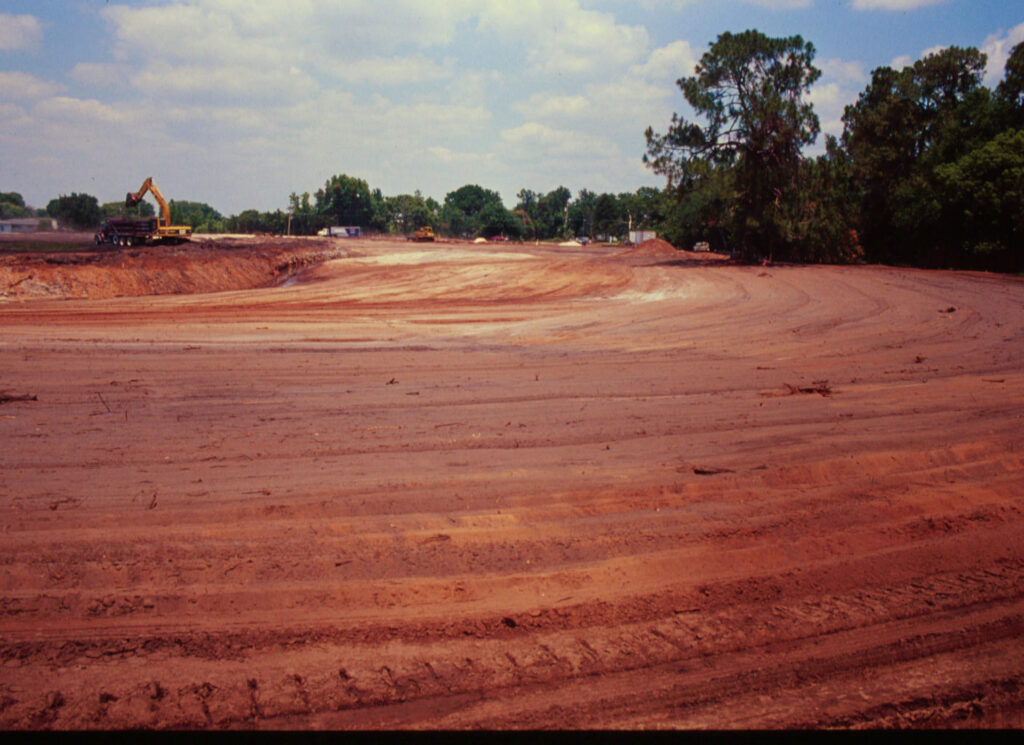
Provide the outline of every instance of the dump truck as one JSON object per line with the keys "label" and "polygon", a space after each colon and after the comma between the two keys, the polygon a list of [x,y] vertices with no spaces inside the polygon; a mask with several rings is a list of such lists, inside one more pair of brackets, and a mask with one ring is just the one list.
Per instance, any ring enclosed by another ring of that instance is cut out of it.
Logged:
{"label": "dump truck", "polygon": [[151,193],[158,203],[160,210],[159,217],[137,219],[125,218],[112,218],[107,220],[95,235],[94,239],[97,245],[105,243],[122,246],[144,245],[158,243],[181,243],[191,240],[192,228],[186,225],[171,225],[170,208],[153,179],[149,177],[143,183],[138,192],[130,192],[126,195],[125,206],[132,207],[140,203],[146,193]]}

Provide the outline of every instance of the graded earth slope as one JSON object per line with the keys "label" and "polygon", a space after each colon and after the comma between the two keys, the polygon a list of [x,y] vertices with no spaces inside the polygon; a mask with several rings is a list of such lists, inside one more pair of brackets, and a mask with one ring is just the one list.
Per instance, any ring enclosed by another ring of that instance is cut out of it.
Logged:
{"label": "graded earth slope", "polygon": [[424,245],[362,241],[346,245],[345,257],[287,272],[267,287],[207,293],[68,299],[9,297],[0,304],[0,557],[0,726],[7,728],[634,728],[1022,726],[1024,672],[1024,285],[1019,278],[864,267],[740,267],[708,255],[595,247]]}

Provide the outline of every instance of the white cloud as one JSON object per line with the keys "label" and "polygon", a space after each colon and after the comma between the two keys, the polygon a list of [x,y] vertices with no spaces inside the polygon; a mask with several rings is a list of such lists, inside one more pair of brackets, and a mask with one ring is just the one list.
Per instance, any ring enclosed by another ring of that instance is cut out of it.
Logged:
{"label": "white cloud", "polygon": [[124,70],[122,66],[110,63],[101,63],[84,62],[75,64],[69,74],[72,79],[87,85],[91,85],[115,87],[122,87],[124,83]]}
{"label": "white cloud", "polygon": [[688,41],[681,40],[653,50],[645,62],[633,66],[630,72],[648,80],[665,81],[674,81],[694,74],[699,58]]}
{"label": "white cloud", "polygon": [[[633,190],[640,184],[651,182],[651,174],[643,166],[638,154],[623,151],[611,138],[580,129],[556,128],[536,122],[528,122],[517,127],[503,130],[496,148],[497,161],[507,165],[507,170],[516,185],[507,189],[509,197],[523,187],[545,192],[561,184],[573,188],[585,187],[595,192]],[[626,175],[629,186],[624,188],[621,180]],[[529,179],[524,180],[524,169],[528,169]]]}
{"label": "white cloud", "polygon": [[785,10],[805,8],[811,6],[813,0],[746,0],[746,2],[775,10]]}
{"label": "white cloud", "polygon": [[501,142],[506,145],[519,157],[525,157],[532,160],[538,157],[553,158],[562,158],[572,155],[591,155],[597,153],[606,153],[619,150],[608,138],[594,135],[579,131],[553,129],[546,125],[535,122],[528,122],[518,127],[504,130],[500,134]]}
{"label": "white cloud", "polygon": [[243,66],[229,66],[209,67],[198,65],[171,65],[164,62],[154,62],[132,75],[132,84],[141,91],[151,91],[164,95],[169,94],[219,96],[247,99],[253,103],[282,98],[289,99],[308,97],[316,91],[318,86],[310,77],[295,67],[256,70]]}
{"label": "white cloud", "polygon": [[[815,112],[818,116],[822,134],[839,137],[843,130],[842,116],[847,105],[855,102],[860,92],[864,89],[870,78],[861,61],[831,58],[819,61],[817,65],[822,72],[821,79],[809,90],[808,99],[814,106]],[[824,145],[824,137],[820,137],[813,150],[821,150]]]}
{"label": "white cloud", "polygon": [[918,59],[924,59],[932,55],[941,53],[943,51],[949,48],[948,45],[935,45],[922,51]]}
{"label": "white cloud", "polygon": [[644,27],[617,24],[611,14],[581,8],[575,0],[522,0],[516,3],[493,1],[482,6],[479,16],[480,29],[500,34],[505,39],[514,40],[523,45],[530,72],[546,74],[578,76],[621,67],[634,62],[646,54],[651,39]]}
{"label": "white cloud", "polygon": [[65,87],[52,81],[44,80],[28,73],[15,71],[5,72],[0,70],[0,90],[7,99],[37,99],[53,95]]}
{"label": "white cloud", "polygon": [[338,62],[333,68],[333,74],[339,79],[348,83],[382,85],[388,86],[430,82],[452,78],[455,73],[454,59],[448,58],[439,63],[422,55],[402,57],[372,57],[356,60]]}
{"label": "white cloud", "polygon": [[946,45],[936,45],[921,51],[916,57],[909,55],[900,55],[896,57],[889,63],[889,67],[897,71],[901,70],[906,67],[914,65],[919,60],[924,59],[932,54],[936,54],[948,48]]}
{"label": "white cloud", "polygon": [[37,117],[56,120],[66,124],[75,122],[88,123],[115,124],[124,124],[134,120],[133,116],[126,107],[111,106],[94,99],[82,99],[60,96],[43,100],[36,105],[31,113]]}
{"label": "white cloud", "polygon": [[[814,0],[742,0],[748,3],[774,9],[794,9],[812,6]],[[655,9],[667,6],[679,9],[696,4],[702,0],[636,0],[637,4],[647,9]]]}
{"label": "white cloud", "polygon": [[5,103],[0,103],[0,120],[9,120],[24,117],[26,112],[22,107],[13,104]]}
{"label": "white cloud", "polygon": [[17,15],[6,13],[0,13],[0,51],[29,49],[30,50],[37,48],[42,38],[42,25],[36,17],[27,14]]}
{"label": "white cloud", "polygon": [[508,79],[506,75],[499,71],[490,69],[476,70],[459,68],[457,74],[449,81],[444,90],[450,104],[458,105],[476,105],[485,100],[492,91],[501,90],[507,87]]}
{"label": "white cloud", "polygon": [[855,100],[856,94],[851,98],[850,91],[843,89],[836,81],[814,86],[808,94],[808,99],[814,106],[815,112],[818,116],[822,134],[829,134],[839,137],[843,130],[842,115],[846,105]]}
{"label": "white cloud", "polygon": [[1024,41],[1024,22],[1014,27],[1004,34],[992,34],[985,39],[981,49],[987,56],[987,67],[983,82],[990,87],[998,84],[1005,74],[1005,66],[1011,51],[1015,45]]}
{"label": "white cloud", "polygon": [[869,10],[902,11],[911,10],[923,7],[945,3],[949,0],[853,0],[852,7],[856,10]]}
{"label": "white cloud", "polygon": [[426,147],[426,152],[430,154],[436,161],[445,165],[455,165],[463,168],[468,167],[490,166],[494,164],[494,155],[490,153],[481,154],[473,152],[455,152],[448,148],[439,146]]}
{"label": "white cloud", "polygon": [[[199,5],[172,4],[137,8],[123,5],[108,6],[101,13],[111,23],[116,41],[115,56],[121,59],[163,59],[201,62],[213,60],[241,63],[246,62],[259,63],[264,57],[250,45],[246,48],[236,30],[232,18],[222,13],[205,9]],[[274,55],[276,50],[267,48],[266,55]]]}
{"label": "white cloud", "polygon": [[676,82],[679,78],[693,74],[697,56],[688,42],[678,41],[653,50],[644,58],[613,77],[588,82],[568,93],[551,90],[534,93],[528,99],[513,104],[513,109],[532,122],[545,125],[555,130],[588,133],[606,138],[614,137],[616,142],[629,143],[628,156],[640,161],[644,150],[643,131],[650,125],[661,131],[669,124],[673,111],[686,106]]}
{"label": "white cloud", "polygon": [[[289,190],[314,190],[333,173],[358,175],[389,194],[418,189],[438,198],[462,184],[476,182],[510,195],[526,185],[621,190],[659,181],[642,167],[643,129],[649,124],[665,126],[681,100],[675,79],[691,74],[697,56],[685,40],[654,49],[646,29],[616,21],[615,15],[582,5],[578,0],[458,0],[427,4],[414,0],[289,0],[162,0],[158,3],[100,5],[111,35],[94,46],[109,55],[69,64],[68,83],[106,89],[119,103],[43,88],[27,112],[4,108],[3,149],[44,152],[43,142],[58,141],[51,151],[63,165],[45,177],[63,189],[85,190],[108,202],[151,170],[168,194],[208,202],[225,212],[281,207]],[[109,166],[110,152],[125,166]]]}
{"label": "white cloud", "polygon": [[593,115],[595,108],[595,103],[589,95],[565,95],[547,92],[534,94],[526,101],[514,104],[514,108],[521,114],[548,121],[555,120],[577,120]]}
{"label": "white cloud", "polygon": [[854,60],[845,60],[832,58],[818,61],[814,64],[822,71],[822,79],[862,85],[868,83],[869,77],[862,62]]}

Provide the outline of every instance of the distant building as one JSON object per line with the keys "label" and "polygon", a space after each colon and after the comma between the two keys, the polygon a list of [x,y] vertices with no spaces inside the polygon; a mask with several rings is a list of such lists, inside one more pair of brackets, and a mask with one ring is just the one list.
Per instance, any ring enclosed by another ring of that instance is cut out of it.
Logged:
{"label": "distant building", "polygon": [[0,233],[27,233],[50,230],[57,230],[58,226],[57,221],[52,218],[29,217],[27,218],[15,218],[0,220]]}
{"label": "distant building", "polygon": [[640,244],[647,240],[651,240],[657,238],[657,232],[653,230],[631,230],[629,233],[629,241],[634,244]]}

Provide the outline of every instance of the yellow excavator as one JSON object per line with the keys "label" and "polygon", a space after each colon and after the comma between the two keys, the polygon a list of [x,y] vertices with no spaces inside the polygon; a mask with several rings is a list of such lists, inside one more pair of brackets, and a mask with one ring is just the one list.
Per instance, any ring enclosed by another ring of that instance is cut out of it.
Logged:
{"label": "yellow excavator", "polygon": [[160,208],[160,216],[140,219],[122,217],[107,219],[95,235],[95,241],[97,245],[109,243],[115,246],[128,247],[158,243],[181,243],[191,240],[192,228],[187,225],[171,225],[170,208],[151,177],[145,180],[138,192],[126,194],[125,207],[132,207],[140,203],[146,193],[152,193]]}
{"label": "yellow excavator", "polygon": [[137,192],[130,192],[126,195],[125,206],[130,207],[137,205],[147,193],[151,193],[158,203],[160,210],[160,216],[157,222],[156,231],[149,236],[149,241],[163,240],[171,242],[181,242],[191,240],[192,228],[186,225],[171,225],[170,208],[152,177],[148,177]]}

